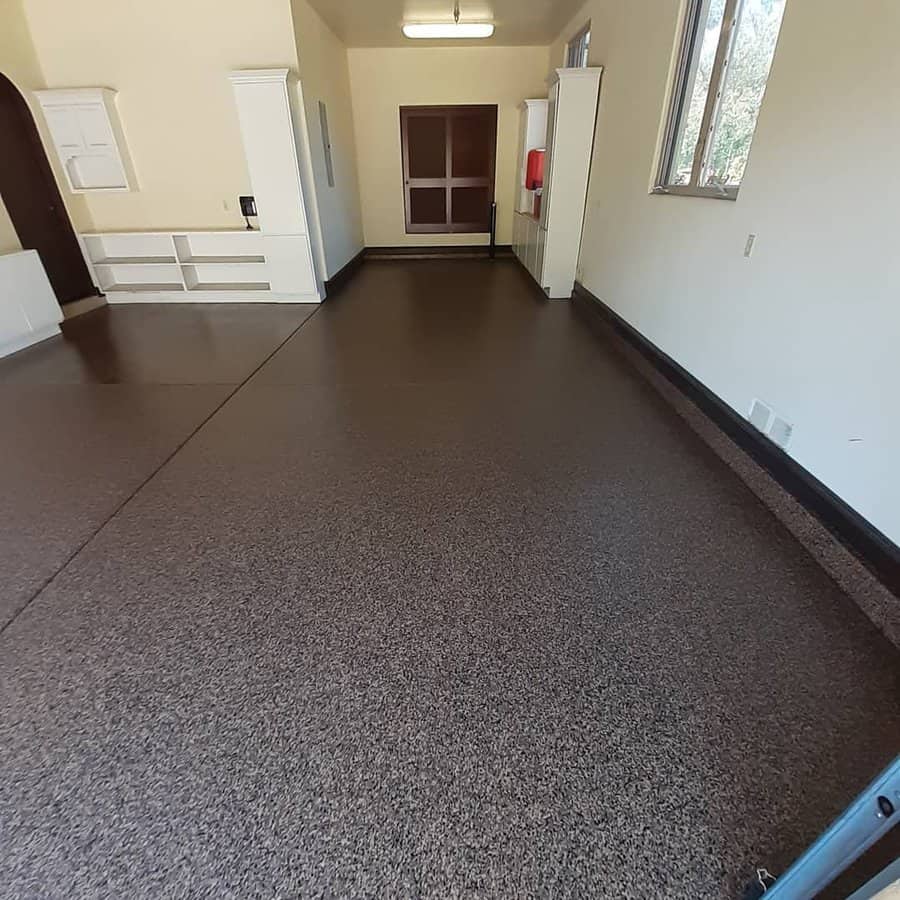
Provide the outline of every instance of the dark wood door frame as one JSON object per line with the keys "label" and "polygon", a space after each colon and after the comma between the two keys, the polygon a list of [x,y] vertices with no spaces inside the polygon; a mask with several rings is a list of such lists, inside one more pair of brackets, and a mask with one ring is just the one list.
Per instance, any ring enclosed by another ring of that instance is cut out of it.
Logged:
{"label": "dark wood door frame", "polygon": [[23,249],[37,251],[59,302],[65,304],[97,293],[27,102],[13,83],[0,72],[0,195]]}
{"label": "dark wood door frame", "polygon": [[[461,223],[453,221],[452,193],[454,188],[481,187],[488,189],[488,206],[495,200],[495,180],[498,106],[494,104],[477,105],[429,106],[400,106],[404,203],[406,233],[490,233],[490,216],[485,222]],[[489,171],[486,177],[454,177],[452,173],[453,119],[474,113],[485,114],[491,124],[490,137]],[[410,168],[408,122],[410,117],[431,116],[443,118],[446,123],[445,148],[445,178],[413,178],[408,175]],[[417,188],[444,188],[446,192],[446,221],[442,223],[415,223],[411,221],[411,203],[410,192]]]}

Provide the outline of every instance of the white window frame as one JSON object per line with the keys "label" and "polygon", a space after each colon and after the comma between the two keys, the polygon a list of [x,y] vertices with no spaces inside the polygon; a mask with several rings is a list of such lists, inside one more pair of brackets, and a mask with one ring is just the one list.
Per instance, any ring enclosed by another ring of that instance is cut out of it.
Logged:
{"label": "white window frame", "polygon": [[739,21],[743,0],[726,0],[718,46],[712,70],[707,98],[694,157],[690,182],[685,185],[667,184],[677,150],[676,145],[680,124],[690,99],[687,94],[696,54],[699,50],[698,38],[708,9],[709,0],[688,0],[681,37],[681,44],[657,172],[652,193],[705,197],[715,199],[736,200],[741,185],[716,186],[701,185],[700,179],[707,166],[709,152],[712,147],[720,102]]}
{"label": "white window frame", "polygon": [[[564,65],[565,68],[586,68],[588,64],[591,34],[591,23],[589,19],[588,22],[571,37],[566,46]],[[580,54],[580,60],[572,60],[573,52],[577,50]]]}

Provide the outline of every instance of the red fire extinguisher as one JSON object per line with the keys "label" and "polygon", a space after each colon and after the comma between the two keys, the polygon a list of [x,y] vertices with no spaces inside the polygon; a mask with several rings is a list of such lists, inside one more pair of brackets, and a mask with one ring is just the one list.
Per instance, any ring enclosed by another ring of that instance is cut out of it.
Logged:
{"label": "red fire extinguisher", "polygon": [[531,190],[536,190],[543,187],[545,149],[534,149],[529,151],[527,160],[526,179],[526,189]]}

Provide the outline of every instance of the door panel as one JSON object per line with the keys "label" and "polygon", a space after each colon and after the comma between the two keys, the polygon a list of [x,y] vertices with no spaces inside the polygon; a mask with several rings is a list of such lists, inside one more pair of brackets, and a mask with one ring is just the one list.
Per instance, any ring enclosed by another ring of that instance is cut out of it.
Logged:
{"label": "door panel", "polygon": [[407,125],[409,151],[408,174],[410,178],[444,178],[446,174],[446,146],[447,130],[445,118],[436,116],[411,117]]}
{"label": "door panel", "polygon": [[534,270],[532,274],[539,286],[544,287],[544,281],[543,277],[544,271],[544,264],[546,237],[547,233],[543,227],[538,226],[536,230],[536,239],[535,262]]}
{"label": "door panel", "polygon": [[110,147],[114,143],[107,116],[102,108],[95,106],[81,106],[76,108],[79,128],[86,147]]}
{"label": "door panel", "polygon": [[445,223],[447,218],[446,199],[446,190],[442,187],[424,187],[422,188],[411,188],[409,192],[410,202],[409,218],[412,223],[418,225],[435,225]]}
{"label": "door panel", "polygon": [[74,111],[75,110],[52,108],[45,110],[44,115],[56,145],[63,149],[83,149],[83,143],[81,134]]}
{"label": "door panel", "polygon": [[[0,192],[10,218],[23,248],[37,251],[59,302],[63,304],[92,295],[96,292],[28,106],[12,82],[0,74]],[[53,119],[50,126],[68,139],[77,140],[69,129],[74,127],[79,143],[81,138],[74,120]]]}
{"label": "door panel", "polygon": [[488,117],[483,115],[458,115],[452,119],[452,175],[456,177],[469,178],[473,177],[478,178],[486,177],[491,172],[493,151],[492,123]]}
{"label": "door panel", "polygon": [[455,229],[466,225],[466,230],[476,232],[488,229],[490,224],[490,190],[488,186],[476,186],[472,187],[451,187],[451,222]]}

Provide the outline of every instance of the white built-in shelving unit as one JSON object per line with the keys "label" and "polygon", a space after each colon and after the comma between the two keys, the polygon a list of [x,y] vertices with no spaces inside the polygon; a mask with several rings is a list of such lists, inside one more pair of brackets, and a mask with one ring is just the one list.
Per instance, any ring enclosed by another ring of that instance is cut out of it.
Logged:
{"label": "white built-in shelving unit", "polygon": [[513,249],[520,260],[537,281],[541,280],[535,273],[540,270],[539,255],[543,248],[543,242],[539,243],[540,232],[539,219],[534,213],[535,191],[528,189],[526,185],[528,156],[530,151],[536,149],[545,149],[546,145],[549,100],[545,99],[527,99],[520,106],[521,111],[516,192],[516,207],[513,224]]}
{"label": "white built-in shelving unit", "polygon": [[[520,141],[518,208],[514,217],[513,248],[517,257],[551,299],[567,299],[572,295],[580,250],[602,69],[598,68],[558,68],[552,77],[548,101],[526,101],[523,113],[523,134],[527,137]],[[528,135],[539,130],[541,120],[534,117],[534,108],[541,103],[545,104],[544,134],[531,139],[540,139],[547,152],[544,168],[544,181],[540,217],[535,217],[523,184],[528,148]]]}
{"label": "white built-in shelving unit", "polygon": [[81,235],[83,250],[98,285],[111,302],[178,300],[188,301],[254,300],[290,302],[319,300],[307,240],[303,235],[270,235],[255,231],[239,231],[191,231],[102,233]]}
{"label": "white built-in shelving unit", "polygon": [[[287,68],[236,71],[229,74],[253,194],[256,199],[258,230],[218,230],[183,229],[89,233],[79,235],[84,254],[98,286],[112,303],[225,301],[292,302],[317,302],[321,301],[323,272],[317,271],[310,234],[310,222],[301,177],[301,158],[295,131],[293,103],[302,103],[302,95]],[[84,97],[57,91],[53,97],[42,97],[42,104],[75,109]],[[57,137],[75,142],[63,133],[63,125],[77,125],[82,114],[76,110],[68,120],[58,115]],[[113,111],[111,91],[93,98]],[[303,109],[297,110],[298,122],[304,122]]]}
{"label": "white built-in shelving unit", "polygon": [[526,99],[520,106],[521,110],[517,177],[516,212],[532,215],[535,192],[526,187],[527,162],[530,151],[538,149],[545,149],[547,131],[548,99]]}

